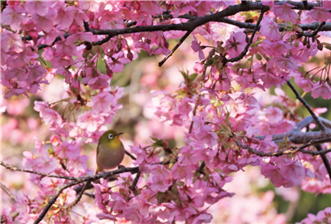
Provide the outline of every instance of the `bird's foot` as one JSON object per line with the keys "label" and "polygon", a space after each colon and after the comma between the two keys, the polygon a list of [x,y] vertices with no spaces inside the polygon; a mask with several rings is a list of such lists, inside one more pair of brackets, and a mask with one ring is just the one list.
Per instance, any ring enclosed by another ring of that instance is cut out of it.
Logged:
{"label": "bird's foot", "polygon": [[118,169],[124,168],[126,167],[122,165],[118,165]]}

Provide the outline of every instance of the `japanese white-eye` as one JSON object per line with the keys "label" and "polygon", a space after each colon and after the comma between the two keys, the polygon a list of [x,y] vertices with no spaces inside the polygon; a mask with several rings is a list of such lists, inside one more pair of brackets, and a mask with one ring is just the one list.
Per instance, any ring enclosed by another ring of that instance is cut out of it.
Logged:
{"label": "japanese white-eye", "polygon": [[96,160],[97,165],[97,169],[96,173],[100,172],[101,171],[112,169],[117,167],[122,161],[124,157],[125,152],[124,147],[122,143],[119,138],[119,134],[120,135],[124,133],[117,133],[116,131],[112,130],[108,130],[99,138],[98,142]]}

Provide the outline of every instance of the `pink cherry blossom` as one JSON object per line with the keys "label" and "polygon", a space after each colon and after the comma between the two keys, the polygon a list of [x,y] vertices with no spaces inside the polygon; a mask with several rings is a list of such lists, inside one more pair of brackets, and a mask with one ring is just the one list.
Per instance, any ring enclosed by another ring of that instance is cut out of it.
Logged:
{"label": "pink cherry blossom", "polygon": [[239,31],[237,32],[232,34],[231,36],[226,43],[227,48],[228,46],[228,51],[227,51],[230,57],[235,57],[239,55],[244,49],[246,45],[246,36],[243,31]]}
{"label": "pink cherry blossom", "polygon": [[20,30],[20,26],[26,22],[27,22],[28,18],[24,15],[22,14],[26,11],[20,6],[15,6],[17,7],[9,6],[2,11],[1,16],[1,23],[5,25],[10,25],[11,29],[15,31]]}
{"label": "pink cherry blossom", "polygon": [[64,158],[75,159],[78,157],[79,157],[80,151],[78,145],[64,141],[59,145],[60,146],[54,148],[54,152],[55,152],[57,156]]}
{"label": "pink cherry blossom", "polygon": [[67,7],[63,6],[65,5],[60,4],[59,7],[56,18],[55,19],[55,23],[59,25],[57,26],[62,29],[68,29],[74,20],[74,16],[76,12],[76,8],[71,6]]}
{"label": "pink cherry blossom", "polygon": [[320,22],[326,21],[330,19],[331,14],[326,8],[322,7],[315,7],[307,13],[307,16],[310,16],[311,18]]}
{"label": "pink cherry blossom", "polygon": [[117,73],[122,71],[124,68],[124,64],[126,64],[130,62],[130,60],[129,59],[124,57],[124,53],[122,52],[120,52],[115,54],[107,60],[108,65],[109,67],[112,71]]}
{"label": "pink cherry blossom", "polygon": [[198,52],[199,58],[201,60],[203,60],[205,57],[203,52],[200,46],[200,42],[199,44],[198,41],[194,35],[193,37],[192,46],[191,44],[192,49],[196,52]]}
{"label": "pink cherry blossom", "polygon": [[104,121],[104,118],[100,116],[100,115],[93,111],[88,111],[78,116],[77,120],[77,124],[80,128],[85,130],[91,133],[96,131],[100,125],[102,125]]}
{"label": "pink cherry blossom", "polygon": [[309,79],[308,79],[301,77],[295,77],[295,80],[298,86],[304,90],[305,92],[309,92],[313,89],[314,85],[314,83]]}
{"label": "pink cherry blossom", "polygon": [[44,31],[48,33],[49,32],[53,29],[53,24],[55,17],[56,19],[56,15],[57,11],[50,7],[47,13],[48,14],[42,15],[36,13],[31,15],[36,24],[37,29],[40,31]]}
{"label": "pink cherry blossom", "polygon": [[54,110],[48,107],[50,106],[44,102],[39,101],[35,101],[34,109],[40,113],[40,117],[42,118],[45,123],[53,126],[60,125],[62,124],[62,119],[61,115]]}
{"label": "pink cherry blossom", "polygon": [[92,12],[96,12],[99,8],[99,4],[97,0],[93,0],[87,1],[80,0],[79,3],[79,7],[84,10],[88,10],[87,9]]}
{"label": "pink cherry blossom", "polygon": [[315,87],[311,90],[311,94],[313,98],[316,98],[320,96],[324,99],[330,99],[331,97],[331,88],[328,82],[324,81],[323,83],[319,84],[315,84]]}
{"label": "pink cherry blossom", "polygon": [[269,37],[267,38],[271,41],[276,41],[280,39],[280,34],[278,29],[278,25],[269,17],[268,16],[264,16],[263,20],[261,22],[261,26],[260,33],[264,35]]}
{"label": "pink cherry blossom", "polygon": [[[7,222],[32,223],[41,217],[41,223],[98,223],[111,221],[121,223],[284,223],[298,220],[287,220],[285,215],[277,212],[275,193],[283,197],[286,203],[297,203],[297,193],[292,197],[278,189],[292,187],[317,194],[327,194],[331,192],[329,173],[320,156],[315,156],[304,150],[315,150],[311,145],[300,151],[294,150],[312,140],[319,139],[330,129],[324,119],[326,130],[322,133],[313,122],[301,126],[302,120],[309,121],[300,112],[304,106],[280,88],[292,80],[309,95],[329,100],[331,93],[330,81],[327,73],[330,65],[327,36],[331,29],[327,24],[317,29],[319,21],[329,22],[331,3],[321,2],[304,4],[292,2],[252,1],[247,3],[238,1],[111,1],[90,0],[86,1],[30,1],[8,1],[2,5],[1,36],[1,81],[4,97],[0,104],[2,120],[3,153],[2,160],[10,166],[28,170],[33,173],[4,170],[1,182],[6,192],[1,202],[6,208],[2,212]],[[101,135],[109,128],[123,133],[119,138],[130,155],[125,155],[120,167],[115,170],[114,180],[92,177],[92,188],[85,191],[94,195],[94,200],[78,196],[78,188],[86,184],[66,178],[91,178],[95,170],[96,145]],[[326,222],[331,209],[327,208],[314,215],[310,214],[302,222]],[[263,18],[251,44],[247,45],[261,12]],[[317,116],[327,115],[327,108],[311,108]],[[276,187],[275,191],[260,192],[271,184]],[[327,141],[321,145],[323,151],[329,147]],[[52,177],[36,174],[36,171],[53,175]],[[14,155],[11,149],[19,150]],[[18,217],[12,216],[18,210]]]}
{"label": "pink cherry blossom", "polygon": [[171,184],[171,172],[163,166],[159,165],[157,166],[153,166],[151,169],[151,175],[148,180],[147,183],[148,183],[151,190],[157,192],[157,191],[164,192],[166,191]]}
{"label": "pink cherry blossom", "polygon": [[273,6],[274,10],[275,17],[276,16],[286,21],[289,21],[296,25],[297,21],[298,15],[293,9],[294,8],[293,6],[285,2],[280,5],[276,5],[276,4]]}
{"label": "pink cherry blossom", "polygon": [[35,13],[41,16],[45,16],[48,12],[49,11],[49,7],[53,4],[52,2],[42,1],[40,1],[28,0],[25,4],[24,6],[28,13],[29,12],[31,14],[35,14]]}

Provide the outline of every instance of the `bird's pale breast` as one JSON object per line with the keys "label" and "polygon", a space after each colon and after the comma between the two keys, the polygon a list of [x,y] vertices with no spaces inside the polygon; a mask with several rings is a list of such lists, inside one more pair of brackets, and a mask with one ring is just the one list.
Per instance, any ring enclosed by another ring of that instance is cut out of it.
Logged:
{"label": "bird's pale breast", "polygon": [[124,153],[125,154],[123,145],[120,141],[120,144],[116,147],[108,147],[110,146],[106,144],[102,144],[98,146],[97,164],[100,170],[108,169],[112,169],[117,167],[122,161],[124,157]]}

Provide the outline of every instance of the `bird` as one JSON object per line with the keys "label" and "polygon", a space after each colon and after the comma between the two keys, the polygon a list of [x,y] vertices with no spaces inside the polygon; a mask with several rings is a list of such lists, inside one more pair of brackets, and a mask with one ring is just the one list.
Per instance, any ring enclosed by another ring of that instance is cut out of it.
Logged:
{"label": "bird", "polygon": [[125,150],[123,144],[119,138],[120,135],[124,133],[120,132],[119,133],[114,130],[109,130],[102,134],[98,141],[96,157],[97,168],[96,173],[98,173],[98,172],[115,168],[120,165],[120,164],[123,160],[125,154]]}

